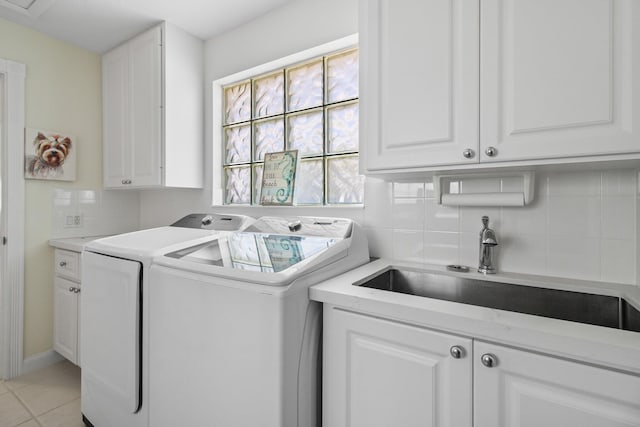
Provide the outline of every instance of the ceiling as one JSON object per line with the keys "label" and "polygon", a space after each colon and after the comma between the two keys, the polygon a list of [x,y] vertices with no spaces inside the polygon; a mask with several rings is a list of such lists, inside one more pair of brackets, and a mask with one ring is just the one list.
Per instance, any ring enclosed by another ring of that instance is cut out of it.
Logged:
{"label": "ceiling", "polygon": [[17,0],[0,0],[0,17],[36,30],[97,53],[103,53],[142,31],[163,20],[169,21],[203,40],[209,39],[244,23],[248,22],[269,11],[296,0],[34,0],[31,12],[24,12],[8,2],[23,3]]}

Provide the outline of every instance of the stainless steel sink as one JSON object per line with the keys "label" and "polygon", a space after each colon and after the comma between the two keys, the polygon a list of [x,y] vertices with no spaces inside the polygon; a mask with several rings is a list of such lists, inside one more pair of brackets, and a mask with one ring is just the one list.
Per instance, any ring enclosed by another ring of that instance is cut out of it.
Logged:
{"label": "stainless steel sink", "polygon": [[640,332],[640,312],[622,298],[585,293],[559,290],[457,277],[417,271],[390,269],[364,282],[355,285],[387,291],[443,300],[552,318],[626,330]]}

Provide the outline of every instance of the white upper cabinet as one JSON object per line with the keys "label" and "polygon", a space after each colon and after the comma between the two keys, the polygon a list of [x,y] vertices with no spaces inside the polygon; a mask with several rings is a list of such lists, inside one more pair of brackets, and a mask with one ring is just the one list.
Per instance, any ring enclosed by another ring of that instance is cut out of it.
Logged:
{"label": "white upper cabinet", "polygon": [[[481,161],[501,161],[614,154],[640,152],[640,76],[637,69],[640,62],[640,35],[633,25],[640,23],[640,3],[636,0],[483,0],[481,12],[481,127]],[[497,153],[492,157],[486,156],[485,149],[494,146]]]}
{"label": "white upper cabinet", "polygon": [[128,99],[129,87],[128,65],[129,61],[129,51],[127,45],[123,45],[102,56],[103,111],[103,151],[104,187],[118,187],[131,171],[130,157],[127,152],[129,137],[129,103]]}
{"label": "white upper cabinet", "polygon": [[162,60],[161,50],[162,42],[161,28],[156,27],[149,31],[142,34],[129,42],[130,109],[129,114],[131,143],[129,152],[131,156],[131,175],[132,185],[141,186],[148,186],[161,185],[161,161],[162,119],[162,108],[163,104],[161,80]]}
{"label": "white upper cabinet", "polygon": [[202,85],[203,65],[203,46],[200,40],[169,24],[163,24],[145,32],[107,53],[102,57],[103,77],[103,125],[104,187],[109,188],[202,187],[203,173],[203,89]]}
{"label": "white upper cabinet", "polygon": [[593,160],[612,154],[615,160],[640,154],[640,78],[636,70],[640,61],[640,33],[633,30],[633,23],[640,22],[640,2],[633,0],[364,0],[360,2],[361,84],[361,146],[364,172],[441,169],[452,165],[465,168],[500,162],[529,165],[549,162]]}
{"label": "white upper cabinet", "polygon": [[[479,82],[478,73],[479,61],[478,30],[479,0],[364,0],[360,2],[361,102],[361,149],[366,155],[366,167],[370,171],[428,165],[477,162]],[[463,156],[466,149],[472,150],[468,158]]]}

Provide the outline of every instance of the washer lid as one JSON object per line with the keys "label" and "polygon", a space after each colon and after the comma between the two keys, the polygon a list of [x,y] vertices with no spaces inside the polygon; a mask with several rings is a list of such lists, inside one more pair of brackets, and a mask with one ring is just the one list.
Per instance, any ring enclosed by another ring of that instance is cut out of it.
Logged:
{"label": "washer lid", "polygon": [[192,246],[166,254],[167,257],[178,259],[188,262],[218,266],[238,270],[243,270],[267,273],[277,273],[285,270],[307,259],[324,251],[343,239],[326,237],[282,235],[244,232],[236,232],[206,243]]}
{"label": "washer lid", "polygon": [[244,231],[258,233],[265,233],[283,235],[291,235],[314,236],[333,238],[348,238],[351,234],[353,225],[353,221],[349,219],[339,218],[313,217],[275,217],[263,216],[255,221],[251,226],[247,227]]}

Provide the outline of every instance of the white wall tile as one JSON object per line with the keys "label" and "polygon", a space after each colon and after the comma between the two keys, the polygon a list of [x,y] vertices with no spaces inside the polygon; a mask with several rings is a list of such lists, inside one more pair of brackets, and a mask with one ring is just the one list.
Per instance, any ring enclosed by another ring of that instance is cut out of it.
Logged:
{"label": "white wall tile", "polygon": [[499,271],[506,271],[527,274],[533,274],[542,275],[546,274],[547,268],[546,262],[547,244],[546,236],[543,234],[538,235],[518,234],[516,235],[506,235],[501,238],[500,245],[500,256],[498,260],[498,265]]}
{"label": "white wall tile", "polygon": [[434,184],[432,179],[430,179],[426,182],[425,183],[425,197],[428,198],[433,198],[435,197]]}
{"label": "white wall tile", "polygon": [[425,199],[424,230],[428,231],[451,232],[458,232],[459,226],[459,208],[457,207],[438,205],[434,199]]}
{"label": "white wall tile", "polygon": [[614,196],[635,195],[638,189],[637,188],[638,185],[637,180],[638,173],[636,171],[629,169],[618,170],[604,171],[602,174],[602,196]]}
{"label": "white wall tile", "polygon": [[367,236],[370,254],[371,257],[388,258],[393,258],[393,231],[390,229],[384,229],[364,228],[365,232]]}
{"label": "white wall tile", "polygon": [[636,198],[633,196],[609,196],[602,198],[602,237],[606,238],[634,240],[636,233]]}
{"label": "white wall tile", "polygon": [[599,280],[601,271],[600,265],[601,257],[600,239],[594,238],[579,238],[575,237],[565,238],[550,237],[548,241],[547,258],[547,274],[551,276],[567,277],[579,279],[594,280]]}
{"label": "white wall tile", "polygon": [[458,233],[444,232],[424,232],[424,262],[430,264],[439,264],[446,265],[458,263]]}
{"label": "white wall tile", "polygon": [[460,232],[474,232],[479,233],[482,228],[482,216],[489,216],[489,227],[496,230],[500,230],[502,225],[501,214],[501,208],[497,207],[459,207],[460,211],[459,228]]}
{"label": "white wall tile", "polygon": [[534,234],[542,236],[546,236],[547,230],[547,205],[546,200],[535,200],[532,204],[522,207],[504,207],[502,210],[502,218],[500,230],[501,234]]}
{"label": "white wall tile", "polygon": [[424,223],[424,207],[425,199],[411,198],[394,198],[393,201],[392,215],[393,221],[393,227],[397,229],[414,230],[422,231]]}
{"label": "white wall tile", "polygon": [[364,226],[372,228],[392,228],[392,184],[382,180],[368,177],[365,181],[365,202],[366,208],[364,214]]}
{"label": "white wall tile", "polygon": [[549,173],[543,173],[537,172],[535,179],[535,194],[534,198],[538,200],[545,199],[549,194]]}
{"label": "white wall tile", "polygon": [[[460,233],[459,236],[458,261],[459,264],[467,266],[474,270],[479,266],[479,229],[477,233]],[[498,247],[493,251],[496,256],[496,260],[498,254],[496,250],[500,248]]]}
{"label": "white wall tile", "polygon": [[[54,189],[52,203],[53,204],[51,238],[58,238],[116,234],[139,229],[139,213],[140,207],[138,191],[113,191],[74,189]],[[66,217],[80,215],[82,219],[82,225],[78,227],[66,227]]]}
{"label": "white wall tile", "polygon": [[425,182],[393,182],[393,197],[407,197],[414,198],[425,197]]}
{"label": "white wall tile", "polygon": [[393,235],[393,258],[404,261],[419,263],[423,263],[423,235],[422,231],[400,230],[394,230]]}
{"label": "white wall tile", "polygon": [[637,265],[637,259],[636,246],[634,240],[625,240],[603,239],[601,243],[602,270],[601,275],[601,280],[607,282],[631,284],[635,284]]}
{"label": "white wall tile", "polygon": [[548,175],[548,196],[601,196],[602,173],[598,171],[581,171],[579,172],[553,173]]}
{"label": "white wall tile", "polygon": [[561,236],[575,236],[576,238],[593,237],[600,237],[601,215],[601,201],[600,197],[593,197],[565,195],[560,197],[549,196],[548,201],[548,231],[550,236],[558,237]]}

